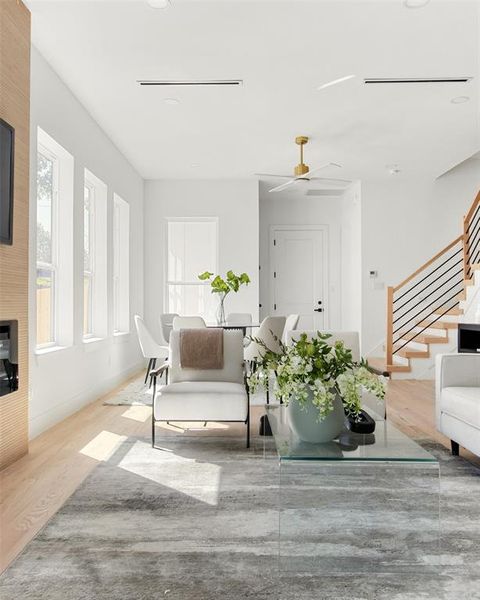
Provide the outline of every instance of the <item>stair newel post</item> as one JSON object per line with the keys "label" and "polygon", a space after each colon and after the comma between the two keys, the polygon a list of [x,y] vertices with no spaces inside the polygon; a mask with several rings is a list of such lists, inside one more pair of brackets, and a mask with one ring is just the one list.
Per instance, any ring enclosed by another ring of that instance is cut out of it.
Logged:
{"label": "stair newel post", "polygon": [[393,305],[394,287],[390,286],[387,289],[387,321],[386,344],[386,357],[387,367],[393,364]]}

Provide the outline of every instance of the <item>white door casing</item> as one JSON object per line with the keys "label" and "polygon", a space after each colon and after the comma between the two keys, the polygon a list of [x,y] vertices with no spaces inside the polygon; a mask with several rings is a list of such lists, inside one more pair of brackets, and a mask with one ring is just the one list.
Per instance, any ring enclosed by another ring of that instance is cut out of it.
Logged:
{"label": "white door casing", "polygon": [[321,225],[305,226],[294,226],[272,226],[270,230],[270,257],[272,290],[270,312],[274,315],[300,314],[300,318],[297,329],[310,330],[319,330],[328,329],[328,258],[327,254],[328,242],[328,226]]}

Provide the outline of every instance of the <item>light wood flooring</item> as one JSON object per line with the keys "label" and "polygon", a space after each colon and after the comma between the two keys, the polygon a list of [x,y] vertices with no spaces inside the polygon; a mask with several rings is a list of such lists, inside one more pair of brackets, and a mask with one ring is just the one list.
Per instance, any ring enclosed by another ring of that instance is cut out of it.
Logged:
{"label": "light wood flooring", "polygon": [[[29,454],[0,473],[0,572],[5,569],[63,504],[101,460],[105,460],[126,437],[140,435],[149,439],[151,407],[105,406],[102,397],[31,441]],[[434,391],[432,382],[400,380],[390,382],[387,398],[387,407],[389,418],[408,435],[430,437],[449,447],[449,441],[435,430],[434,419]],[[244,426],[240,424],[211,424],[208,428],[199,430],[198,435],[231,435],[244,434]],[[252,431],[258,431],[258,422],[262,407],[252,407]],[[164,424],[163,433],[178,435],[178,429]],[[480,459],[462,450],[462,455],[480,465]],[[107,396],[113,396],[118,388]]]}

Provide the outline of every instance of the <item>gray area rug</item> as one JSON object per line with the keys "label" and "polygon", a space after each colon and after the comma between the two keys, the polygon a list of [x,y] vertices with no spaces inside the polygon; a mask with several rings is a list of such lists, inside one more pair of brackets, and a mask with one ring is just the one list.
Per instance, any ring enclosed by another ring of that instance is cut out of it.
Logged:
{"label": "gray area rug", "polygon": [[[363,470],[346,472],[342,480],[321,471],[306,471],[302,464],[295,473],[280,473],[271,438],[254,438],[251,450],[244,449],[244,438],[200,437],[191,435],[158,438],[159,449],[152,449],[147,438],[121,440],[108,458],[98,466],[0,579],[1,600],[28,598],[55,600],[105,599],[232,600],[246,599],[333,600],[454,600],[480,598],[480,471],[460,458],[454,458],[435,443],[422,443],[441,460],[442,481],[440,545],[435,535],[438,519],[426,509],[432,499],[430,483],[422,478],[419,471],[381,469],[374,475]],[[361,491],[361,480],[370,497],[357,502],[352,490]],[[279,556],[279,507],[283,530]],[[410,489],[423,489],[424,493],[410,495]],[[349,509],[345,504],[346,497],[351,500]],[[416,565],[412,572],[409,557]],[[283,491],[279,502],[279,482]]]}

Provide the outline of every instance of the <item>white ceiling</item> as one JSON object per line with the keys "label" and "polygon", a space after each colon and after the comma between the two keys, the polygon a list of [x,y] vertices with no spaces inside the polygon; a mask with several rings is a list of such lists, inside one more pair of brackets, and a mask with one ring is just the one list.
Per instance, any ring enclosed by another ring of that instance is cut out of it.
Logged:
{"label": "white ceiling", "polygon": [[[403,175],[435,177],[480,150],[479,95],[480,67],[479,3],[472,0],[432,0],[424,9],[405,9],[403,0],[355,1],[292,0],[278,1],[200,1],[174,0],[167,10],[153,10],[142,0],[122,1],[30,0],[34,44],[144,178],[248,177],[257,171],[289,173],[298,160],[294,137],[299,134],[312,136],[306,151],[306,161],[312,168],[326,160],[343,164],[342,170],[324,170],[325,176],[355,178],[389,178],[385,165],[398,164]],[[223,88],[173,88],[139,87],[136,79],[243,79],[243,87]],[[468,84],[363,85],[363,77],[423,77],[474,75]],[[357,77],[318,92],[318,85],[351,74]],[[469,102],[454,105],[449,100],[462,94],[471,97]],[[163,103],[167,97],[180,99],[178,106]]]}

